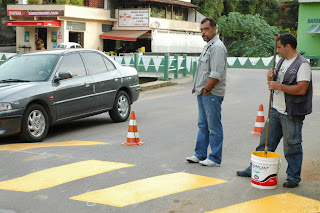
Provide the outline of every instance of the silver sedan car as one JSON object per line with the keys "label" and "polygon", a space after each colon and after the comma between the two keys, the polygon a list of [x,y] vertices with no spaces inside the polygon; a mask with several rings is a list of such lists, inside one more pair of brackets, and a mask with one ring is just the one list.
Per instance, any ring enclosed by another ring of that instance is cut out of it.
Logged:
{"label": "silver sedan car", "polygon": [[127,120],[130,114],[131,104],[138,99],[140,91],[139,79],[137,72],[134,68],[122,66],[111,58],[99,51],[86,49],[69,49],[67,50],[59,50],[47,51],[16,55],[0,66],[0,136],[19,134],[24,141],[35,142],[42,141],[48,134],[49,126],[59,123],[90,116],[105,112],[109,112],[111,119],[115,122],[122,122]]}

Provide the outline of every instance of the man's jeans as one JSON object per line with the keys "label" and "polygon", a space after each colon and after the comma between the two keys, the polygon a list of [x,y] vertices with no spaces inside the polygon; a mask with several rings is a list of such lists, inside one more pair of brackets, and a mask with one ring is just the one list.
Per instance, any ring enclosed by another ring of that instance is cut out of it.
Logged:
{"label": "man's jeans", "polygon": [[221,121],[221,105],[224,98],[223,96],[216,96],[211,94],[209,95],[199,94],[201,95],[197,95],[198,107],[199,112],[198,121],[198,126],[199,128],[198,133],[195,150],[195,155],[198,159],[203,160],[207,158],[207,152],[209,143],[211,148],[212,153],[210,154],[208,158],[213,161],[219,164],[221,163],[222,155],[223,133],[223,129]]}
{"label": "man's jeans", "polygon": [[[276,149],[282,137],[285,157],[288,163],[287,172],[287,179],[294,181],[295,183],[299,183],[301,180],[300,173],[301,175],[301,168],[303,155],[302,144],[302,136],[301,132],[303,124],[303,120],[295,119],[297,120],[292,120],[286,115],[279,113],[276,109],[272,108],[270,114],[269,139],[268,147],[268,151],[274,152]],[[267,122],[266,122],[263,130],[260,137],[260,143],[256,150],[257,151],[263,151],[265,148]]]}

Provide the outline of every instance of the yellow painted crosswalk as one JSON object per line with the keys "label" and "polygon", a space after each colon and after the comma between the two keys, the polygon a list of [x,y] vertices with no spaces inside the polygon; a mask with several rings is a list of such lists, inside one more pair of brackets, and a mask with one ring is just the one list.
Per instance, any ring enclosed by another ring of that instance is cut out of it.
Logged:
{"label": "yellow painted crosswalk", "polygon": [[227,181],[220,179],[191,174],[180,172],[181,173],[176,173],[158,176],[135,181],[104,189],[95,191],[72,197],[70,199],[89,202],[97,203],[119,207],[121,207],[161,197],[176,193],[198,188],[208,186],[225,183]]}
{"label": "yellow painted crosswalk", "polygon": [[77,146],[92,145],[96,145],[107,144],[103,142],[85,141],[67,141],[65,142],[60,142],[46,143],[40,142],[42,143],[25,143],[13,144],[1,145],[0,147],[0,151],[20,151],[30,149],[46,147],[66,146]]}
{"label": "yellow painted crosswalk", "polygon": [[280,194],[262,198],[261,199],[253,200],[246,202],[234,205],[223,208],[209,212],[207,213],[228,213],[241,212],[252,213],[256,212],[263,213],[270,213],[274,212],[281,213],[316,213],[320,212],[320,201],[304,197],[290,193],[283,193],[285,194]]}
{"label": "yellow painted crosswalk", "polygon": [[[177,193],[186,192],[190,190],[227,183],[226,180],[182,172],[166,174],[133,181],[103,189],[93,191],[78,195],[72,196],[71,200],[102,204],[117,207],[123,207],[159,198]],[[50,188],[73,181],[119,169],[123,169],[136,166],[132,164],[97,160],[87,160],[46,169],[25,175],[14,179],[6,180],[0,182],[0,189],[13,191],[30,192]],[[320,213],[320,201],[290,193],[284,193],[233,205],[223,208],[214,210],[208,213],[248,212],[246,213],[257,212],[262,213],[277,212],[281,213],[288,212],[298,213],[311,212]],[[18,151],[43,147],[99,145],[107,143],[88,141],[66,141],[68,142],[44,143],[31,143],[9,144],[0,146],[0,151]]]}
{"label": "yellow painted crosswalk", "polygon": [[87,160],[89,161],[84,161],[65,165],[52,168],[29,174],[21,177],[5,181],[0,182],[0,189],[28,192],[39,190],[52,187],[69,182],[83,178],[107,172],[118,169],[130,167],[135,165],[122,163],[104,161],[94,160]]}

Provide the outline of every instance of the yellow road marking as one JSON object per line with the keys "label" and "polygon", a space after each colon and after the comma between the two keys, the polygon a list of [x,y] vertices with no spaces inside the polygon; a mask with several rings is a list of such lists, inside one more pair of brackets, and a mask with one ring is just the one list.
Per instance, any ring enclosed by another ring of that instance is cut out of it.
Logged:
{"label": "yellow road marking", "polygon": [[66,142],[62,142],[44,143],[25,143],[13,144],[1,145],[0,147],[0,151],[18,151],[36,148],[46,147],[61,146],[73,146],[86,145],[90,145],[107,144],[103,142],[84,141],[68,141]]}
{"label": "yellow road marking", "polygon": [[285,213],[289,212],[294,213],[309,213],[313,212],[315,213],[320,212],[320,201],[319,201],[301,196],[290,193],[283,193],[285,194],[280,194],[262,198],[230,206],[209,212],[207,213],[225,213],[244,212],[249,213],[253,212],[266,213],[274,212],[281,213]]}
{"label": "yellow road marking", "polygon": [[176,193],[197,188],[219,184],[227,182],[226,180],[219,179],[197,175],[180,172],[181,173],[176,173],[158,176],[139,180],[104,189],[94,191],[72,197],[70,199],[88,202],[97,203],[119,207],[121,207],[145,201],[157,198]]}
{"label": "yellow road marking", "polygon": [[94,160],[87,160],[89,161],[84,161],[61,166],[43,170],[38,172],[33,173],[17,178],[5,181],[0,182],[0,189],[8,190],[17,191],[29,192],[43,189],[48,188],[69,182],[83,178],[107,172],[118,169],[135,166],[131,164],[113,162]]}

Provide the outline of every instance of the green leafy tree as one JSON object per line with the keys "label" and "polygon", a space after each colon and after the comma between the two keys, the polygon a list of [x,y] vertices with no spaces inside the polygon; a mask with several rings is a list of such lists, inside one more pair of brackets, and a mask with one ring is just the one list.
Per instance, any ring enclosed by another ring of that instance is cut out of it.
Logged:
{"label": "green leafy tree", "polygon": [[211,17],[217,19],[219,18],[224,10],[224,6],[223,1],[225,0],[192,0],[193,3],[199,6],[199,12],[205,16],[207,17]]}
{"label": "green leafy tree", "polygon": [[275,36],[279,34],[279,30],[277,27],[271,26],[258,14],[254,15],[247,15],[241,14],[237,12],[231,12],[227,16],[223,16],[218,20],[219,30],[220,34],[225,38],[227,46],[229,56],[242,57],[267,57],[273,55],[274,47]]}

